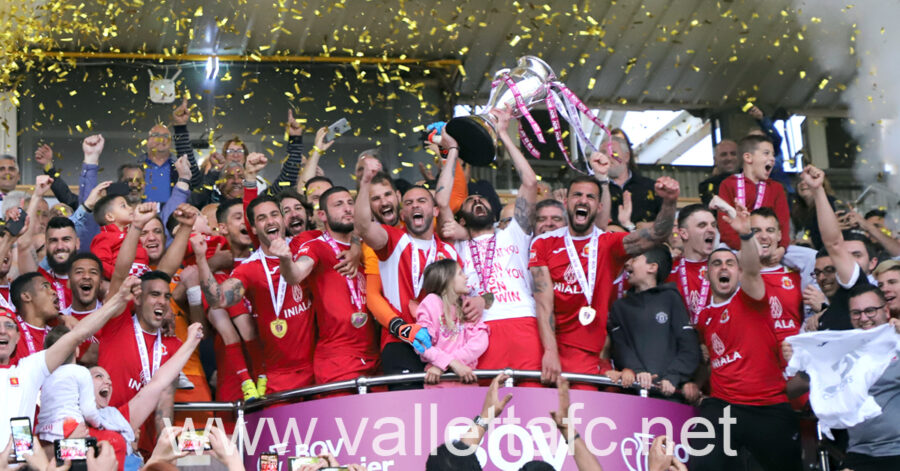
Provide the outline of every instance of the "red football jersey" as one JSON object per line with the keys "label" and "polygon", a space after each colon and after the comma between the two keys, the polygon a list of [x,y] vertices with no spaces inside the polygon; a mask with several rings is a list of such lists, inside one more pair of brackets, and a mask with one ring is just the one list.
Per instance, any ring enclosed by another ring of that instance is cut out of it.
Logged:
{"label": "red football jersey", "polygon": [[[83,319],[94,312],[102,306],[102,304],[98,299],[92,309],[85,311],[75,311],[71,305],[65,309],[61,309],[61,313],[64,315],[70,315],[79,321]],[[92,344],[98,343],[98,340],[96,336],[92,336],[84,341],[79,347],[79,353],[78,360],[85,354]]]}
{"label": "red football jersey", "polygon": [[[114,224],[107,224],[101,228],[101,232],[92,238],[90,251],[99,257],[103,266],[103,276],[107,279],[111,279],[115,266],[116,259],[127,231],[122,231]],[[148,267],[149,263],[149,259],[146,251],[140,243],[138,243],[135,258],[132,265],[132,273],[136,273],[135,266],[142,267]]]}
{"label": "red football jersey", "polygon": [[44,346],[45,335],[50,331],[50,327],[42,328],[34,326],[23,321],[24,322],[17,322],[19,329],[26,329],[30,335],[32,342],[33,351],[29,350],[28,338],[25,334],[24,330],[20,333],[18,341],[14,355],[10,359],[10,365],[17,365],[18,361],[32,354],[44,350]]}
{"label": "red football jersey", "polygon": [[278,336],[279,329],[271,323],[276,320],[275,309],[273,296],[270,292],[266,272],[263,267],[263,261],[271,275],[272,287],[277,293],[280,279],[279,258],[269,257],[257,251],[233,270],[231,276],[241,281],[245,289],[245,296],[250,302],[256,315],[258,330],[264,346],[267,373],[276,374],[283,372],[293,372],[299,369],[312,367],[313,350],[315,346],[315,328],[311,301],[301,285],[288,285],[284,294],[283,306],[277,318],[286,322],[282,336]]}
{"label": "red football jersey", "polygon": [[767,296],[755,301],[739,289],[728,301],[718,304],[711,304],[701,311],[696,327],[709,351],[711,366],[711,395],[734,404],[757,405],[769,405],[786,402],[785,382],[780,365],[780,349],[775,334]]}
{"label": "red football jersey", "polygon": [[[596,279],[591,305],[596,311],[596,318],[586,326],[579,321],[579,310],[588,304],[570,262],[565,245],[565,236],[569,227],[563,227],[537,237],[532,243],[530,256],[529,267],[547,266],[553,283],[554,299],[554,312],[557,342],[563,344],[598,353],[603,349],[607,337],[606,326],[610,301],[617,293],[613,282],[620,274],[628,257],[622,241],[629,233],[602,233],[598,238]],[[586,277],[588,273],[588,261],[586,252],[591,236],[573,238],[573,243]]]}
{"label": "red football jersey", "polygon": [[766,285],[766,292],[769,298],[770,309],[774,323],[775,334],[779,344],[787,337],[798,334],[803,321],[803,304],[801,286],[801,279],[799,273],[783,266],[779,266],[771,269],[763,269],[762,277]]}
{"label": "red football jersey", "polygon": [[[354,305],[346,277],[342,276],[333,267],[339,262],[332,246],[321,236],[300,245],[297,258],[304,256],[311,258],[315,265],[307,280],[311,289],[318,294],[313,300],[317,328],[319,335],[315,354],[317,358],[325,358],[335,355],[349,355],[374,359],[378,354],[378,333],[375,320],[369,314],[366,307],[365,276],[360,272],[357,276],[359,280],[353,280],[354,285],[360,288],[359,294],[360,307]],[[357,328],[351,321],[351,316],[358,311],[365,314],[365,324]],[[340,251],[348,250],[350,245],[334,241]],[[292,246],[297,243],[292,240]]]}
{"label": "red football jersey", "polygon": [[[424,269],[429,260],[434,261],[448,258],[459,261],[457,253],[451,245],[441,241],[438,237],[434,237],[435,248],[431,249],[431,241],[425,241],[411,237],[404,229],[382,224],[388,235],[388,242],[382,249],[374,251],[378,257],[383,295],[399,314],[405,323],[415,323],[415,315],[409,311],[409,302],[418,298],[414,291],[412,265],[412,259],[414,251],[419,261],[419,276],[424,275]],[[392,342],[400,342],[386,329],[382,329],[381,348]],[[431,255],[430,250],[437,250]]]}
{"label": "red football jersey", "polygon": [[[744,181],[745,205],[748,210],[753,211],[756,202],[758,186],[742,174],[728,176],[720,185],[718,196],[734,207],[736,203],[738,194],[738,178],[742,177]],[[772,208],[783,226],[790,224],[790,212],[785,191],[782,185],[770,178],[765,181],[765,192],[760,206]],[[718,226],[721,242],[736,250],[740,250],[740,240],[738,235],[731,226],[723,218],[724,211],[719,211],[717,217]],[[782,229],[782,235],[779,245],[786,248],[790,243],[790,231]]]}
{"label": "red football jersey", "polygon": [[[710,303],[711,297],[711,289],[708,288],[708,281],[706,277],[708,261],[694,261],[681,257],[673,261],[673,268],[666,282],[675,283],[684,301],[690,317],[692,324],[696,324],[698,315],[701,310]],[[683,280],[681,276],[681,262],[684,261],[684,271],[685,279]],[[705,282],[707,285],[705,296],[703,296],[704,286]]]}
{"label": "red football jersey", "polygon": [[[130,304],[125,311],[109,321],[96,335],[99,342],[98,364],[109,372],[113,388],[109,404],[114,407],[118,407],[126,403],[135,396],[143,385],[141,381],[142,364],[135,335],[132,310]],[[181,345],[180,340],[173,336],[162,336],[163,345],[161,350],[160,365],[168,361]],[[152,369],[154,346],[157,339],[156,334],[152,334],[142,331],[147,351],[148,366]]]}

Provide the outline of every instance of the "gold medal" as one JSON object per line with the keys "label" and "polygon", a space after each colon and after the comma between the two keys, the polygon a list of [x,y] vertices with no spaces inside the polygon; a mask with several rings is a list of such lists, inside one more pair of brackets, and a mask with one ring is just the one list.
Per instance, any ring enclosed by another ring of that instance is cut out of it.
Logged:
{"label": "gold medal", "polygon": [[368,314],[365,312],[354,312],[351,316],[351,324],[356,328],[360,328],[366,325],[368,318]]}
{"label": "gold medal", "polygon": [[278,338],[282,338],[286,335],[287,329],[287,322],[282,319],[276,319],[270,323],[270,328],[273,335]]}
{"label": "gold medal", "polygon": [[596,310],[589,306],[583,306],[579,311],[579,321],[582,325],[586,326],[592,323],[596,317]]}

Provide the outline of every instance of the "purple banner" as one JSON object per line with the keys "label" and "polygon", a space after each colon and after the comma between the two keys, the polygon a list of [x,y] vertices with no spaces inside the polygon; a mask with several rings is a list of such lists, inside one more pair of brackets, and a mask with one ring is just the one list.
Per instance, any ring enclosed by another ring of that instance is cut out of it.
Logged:
{"label": "purple banner", "polygon": [[[260,452],[275,452],[279,454],[279,470],[290,471],[288,457],[331,453],[343,464],[362,463],[369,470],[397,471],[423,469],[429,453],[443,443],[457,438],[467,430],[475,416],[480,413],[487,388],[475,387],[454,387],[442,389],[375,393],[316,400],[274,407],[245,415],[245,463],[248,470],[257,470]],[[576,428],[605,469],[640,471],[647,469],[645,452],[653,436],[669,434],[677,445],[674,453],[683,461],[687,461],[687,450],[681,445],[689,427],[682,427],[696,413],[692,407],[667,401],[622,394],[572,390],[570,415]],[[500,398],[510,392],[514,397],[500,416],[492,422],[476,453],[485,470],[516,471],[529,460],[544,460],[559,469],[575,469],[574,460],[548,413],[557,408],[557,390],[548,388],[500,388]]]}

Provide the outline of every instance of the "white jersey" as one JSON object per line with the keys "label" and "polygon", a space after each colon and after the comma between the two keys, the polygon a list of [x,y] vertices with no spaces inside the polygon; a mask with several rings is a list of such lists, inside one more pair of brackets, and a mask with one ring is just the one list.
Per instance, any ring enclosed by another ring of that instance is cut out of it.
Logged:
{"label": "white jersey", "polygon": [[20,359],[17,366],[12,366],[8,368],[0,368],[0,397],[4,403],[0,410],[0,448],[5,447],[11,435],[10,419],[17,417],[30,417],[34,426],[34,415],[40,389],[44,381],[50,374],[46,364],[45,351],[41,351],[27,357]]}
{"label": "white jersey", "polygon": [[[472,240],[477,244],[480,257],[480,266],[491,275],[486,291],[493,295],[493,303],[490,309],[485,309],[482,320],[487,321],[527,317],[536,317],[532,286],[533,282],[528,267],[531,235],[524,232],[514,218],[506,228],[495,232],[496,240],[492,268],[484,266],[491,235],[483,235]],[[460,255],[467,281],[470,296],[479,295],[482,291],[480,275],[476,269],[469,241],[460,241],[455,244],[456,251]]]}
{"label": "white jersey", "polygon": [[88,369],[83,366],[75,364],[64,364],[59,367],[45,380],[44,385],[47,389],[47,393],[43,394],[41,407],[38,417],[38,432],[42,439],[49,441],[65,437],[63,430],[63,424],[66,418],[73,418],[82,423],[86,421],[95,428],[102,428],[102,423],[96,405],[93,380]]}
{"label": "white jersey", "polygon": [[869,389],[882,375],[900,348],[900,337],[892,325],[887,324],[869,330],[827,331],[806,333],[786,338],[794,352],[786,371],[789,376],[804,370],[810,377],[810,403],[824,432],[831,438],[830,428],[848,428],[881,414],[882,409],[869,393]]}

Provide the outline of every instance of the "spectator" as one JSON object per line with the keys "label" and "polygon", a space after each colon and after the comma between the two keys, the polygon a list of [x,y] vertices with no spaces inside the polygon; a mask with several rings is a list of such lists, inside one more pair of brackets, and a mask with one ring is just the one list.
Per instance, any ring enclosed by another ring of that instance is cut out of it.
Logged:
{"label": "spectator", "polygon": [[[816,215],[815,200],[815,193],[802,178],[797,178],[796,191],[793,197],[791,205],[791,221],[795,229],[796,239],[807,240],[810,242],[813,249],[818,250],[822,248],[822,240]],[[829,203],[834,211],[838,202],[835,197],[830,183],[827,178],[823,182],[823,184]]]}
{"label": "spectator", "polygon": [[884,295],[888,311],[891,318],[900,318],[900,261],[892,260],[887,260],[879,264],[873,272],[873,275],[877,281],[878,287]]}
{"label": "spectator", "polygon": [[[164,203],[168,200],[171,194],[171,189],[177,182],[179,178],[171,152],[172,136],[168,128],[160,123],[150,129],[147,141],[147,151],[139,157],[139,162],[143,167],[145,201]],[[201,182],[199,169],[191,147],[186,125],[190,117],[187,97],[185,96],[181,104],[176,107],[172,115],[173,126],[175,133],[175,147],[179,155],[187,155],[189,162],[192,176],[189,185],[193,188],[200,188]]]}
{"label": "spectator", "polygon": [[[872,397],[880,409],[881,413],[847,429],[849,440],[846,457],[842,467],[856,471],[879,471],[900,468],[900,422],[896,421],[900,413],[900,362],[895,354],[889,365],[874,384],[868,389],[868,395]],[[870,285],[860,285],[853,288],[849,296],[849,316],[854,329],[870,330],[888,323],[893,324],[900,337],[900,321],[891,318],[884,293],[879,289]],[[792,389],[797,395],[809,391],[809,377],[801,372],[792,379]],[[793,354],[790,344],[785,343],[782,348],[785,358],[789,361]]]}
{"label": "spectator", "polygon": [[[772,142],[764,136],[748,135],[740,141],[739,150],[743,163],[743,171],[726,179],[721,184],[718,195],[731,206],[743,205],[752,211],[761,207],[770,207],[775,211],[780,221],[790,221],[790,214],[783,186],[769,178],[774,165],[774,150]],[[725,224],[721,210],[718,215],[718,224],[722,242],[736,250],[740,247],[737,235]],[[783,231],[778,245],[786,248],[790,243],[789,231]]]}
{"label": "spectator", "polygon": [[630,221],[635,224],[654,221],[661,208],[662,201],[656,198],[654,191],[654,181],[639,174],[636,158],[633,153],[631,142],[621,129],[613,129],[611,142],[613,153],[609,170],[609,178],[611,182],[609,186],[611,206],[610,211],[610,217],[612,221],[619,221],[618,213],[623,202],[623,193],[627,191],[631,194],[632,211]]}
{"label": "spectator", "polygon": [[444,259],[433,263],[426,267],[420,296],[424,296],[416,311],[416,323],[426,329],[431,337],[432,347],[419,354],[426,365],[426,374],[425,381],[427,385],[438,385],[441,374],[451,368],[463,383],[473,383],[477,379],[472,371],[477,366],[479,357],[488,349],[489,327],[482,321],[468,322],[463,315],[463,295],[468,294],[467,278],[461,267],[453,259]]}
{"label": "spectator", "polygon": [[538,202],[535,208],[535,236],[540,236],[548,232],[554,231],[567,225],[565,205],[561,202],[554,199],[546,199]]}
{"label": "spectator", "polygon": [[[828,308],[822,313],[815,316],[811,327],[818,330],[846,330],[852,328],[848,315],[847,317],[849,293],[854,286],[861,284],[871,284],[867,274],[876,267],[877,262],[871,242],[864,236],[848,233],[844,235],[840,232],[837,216],[830,206],[823,186],[824,172],[812,166],[807,166],[802,173],[803,180],[815,193],[815,201],[818,223],[822,233],[823,244],[835,269],[837,287],[830,299]],[[827,294],[825,286],[822,291]]]}
{"label": "spectator", "polygon": [[0,157],[0,201],[9,193],[15,190],[20,180],[20,175],[16,157],[8,154],[2,154]]}
{"label": "spectator", "polygon": [[700,351],[696,332],[692,327],[684,304],[674,284],[664,283],[671,269],[671,260],[668,248],[657,246],[626,261],[625,270],[631,288],[625,296],[612,304],[606,329],[612,345],[612,357],[616,369],[622,370],[622,386],[631,386],[636,378],[643,389],[650,389],[655,383],[664,396],[670,396],[685,383],[690,380],[700,361]]}
{"label": "spectator", "polygon": [[733,174],[740,172],[741,168],[741,159],[738,155],[738,146],[736,142],[730,139],[723,139],[714,148],[714,166],[710,177],[703,181],[698,186],[698,191],[703,205],[708,206],[712,197],[718,194],[720,183]]}

